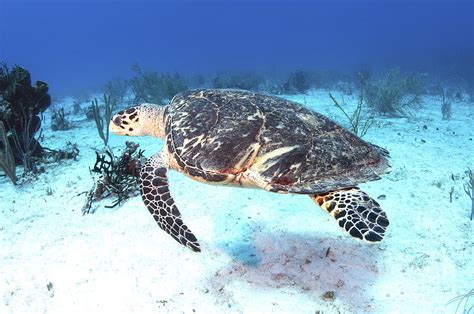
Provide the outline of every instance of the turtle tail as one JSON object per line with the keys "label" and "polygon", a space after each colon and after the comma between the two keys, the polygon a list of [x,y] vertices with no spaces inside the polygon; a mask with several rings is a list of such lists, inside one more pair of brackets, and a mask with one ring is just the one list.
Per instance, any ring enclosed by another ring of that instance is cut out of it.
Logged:
{"label": "turtle tail", "polygon": [[320,194],[315,194],[310,196],[317,204],[335,218],[341,228],[342,228],[352,236],[368,242],[378,242],[382,240],[385,234],[386,229],[389,223],[386,213],[381,209],[379,204],[365,193],[355,186],[350,188],[342,189]]}

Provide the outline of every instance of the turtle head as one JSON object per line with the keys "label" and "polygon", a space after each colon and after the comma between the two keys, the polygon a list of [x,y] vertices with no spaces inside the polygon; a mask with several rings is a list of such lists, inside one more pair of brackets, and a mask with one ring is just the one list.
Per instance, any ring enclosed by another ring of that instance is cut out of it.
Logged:
{"label": "turtle head", "polygon": [[163,138],[165,137],[164,122],[164,111],[166,107],[147,103],[132,107],[125,110],[117,112],[111,119],[109,126],[109,130],[113,133],[118,135],[135,136],[143,136],[148,135]]}

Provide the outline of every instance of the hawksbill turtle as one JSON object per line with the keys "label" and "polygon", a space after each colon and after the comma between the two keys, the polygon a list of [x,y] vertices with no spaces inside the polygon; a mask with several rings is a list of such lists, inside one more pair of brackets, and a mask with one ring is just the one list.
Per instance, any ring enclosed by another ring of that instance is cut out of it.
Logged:
{"label": "hawksbill turtle", "polygon": [[369,242],[377,242],[383,239],[389,220],[377,202],[356,186],[360,183],[379,179],[381,174],[389,173],[388,152],[384,149],[364,141],[326,117],[299,104],[277,97],[239,90],[204,89],[183,92],[173,97],[168,105],[143,104],[118,112],[112,117],[109,127],[111,132],[120,135],[139,136],[150,135],[164,140],[164,149],[151,157],[142,165],[139,176],[141,195],[144,203],[160,227],[180,243],[198,253],[201,249],[197,239],[185,223],[169,191],[167,169],[173,169],[201,182],[235,187],[258,188],[272,192],[306,194],[337,221],[340,227],[354,237]]}

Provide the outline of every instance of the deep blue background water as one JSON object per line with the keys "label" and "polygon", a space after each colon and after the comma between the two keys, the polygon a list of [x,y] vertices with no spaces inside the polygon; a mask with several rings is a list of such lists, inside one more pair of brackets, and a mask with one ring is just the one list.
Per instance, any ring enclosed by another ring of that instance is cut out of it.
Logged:
{"label": "deep blue background water", "polygon": [[474,1],[255,1],[104,1],[66,1],[0,0],[0,58],[10,65],[19,64],[30,70],[34,79],[40,79],[49,82],[52,94],[76,89],[96,87],[115,76],[129,76],[131,63],[137,62],[145,68],[160,71],[178,71],[186,73],[223,71],[230,70],[284,71],[299,68],[320,68],[350,71],[363,65],[374,67],[390,67],[398,65],[411,70],[438,72],[469,71],[474,65]]}

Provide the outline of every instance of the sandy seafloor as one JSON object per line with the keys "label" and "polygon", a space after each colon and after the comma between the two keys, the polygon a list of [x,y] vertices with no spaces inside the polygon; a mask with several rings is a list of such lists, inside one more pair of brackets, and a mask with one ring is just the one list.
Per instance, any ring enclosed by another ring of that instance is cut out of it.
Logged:
{"label": "sandy seafloor", "polygon": [[[4,177],[0,177],[0,313],[144,312],[201,313],[375,313],[454,313],[457,304],[446,305],[449,300],[474,288],[474,221],[469,220],[471,202],[462,189],[462,176],[468,167],[474,168],[474,104],[467,102],[453,102],[453,117],[449,122],[441,119],[440,100],[427,97],[423,107],[410,118],[378,118],[365,139],[390,150],[393,171],[381,180],[361,185],[374,198],[385,195],[379,202],[390,218],[390,226],[385,241],[374,245],[359,242],[342,232],[332,218],[320,209],[307,196],[274,194],[258,190],[219,187],[198,183],[176,172],[170,172],[171,190],[185,221],[198,237],[203,253],[197,254],[179,245],[157,226],[138,195],[115,209],[104,208],[111,200],[95,204],[96,213],[84,216],[80,213],[85,197],[76,195],[91,188],[92,181],[89,171],[95,160],[94,148],[102,148],[94,121],[86,121],[84,114],[72,118],[75,127],[69,131],[51,132],[49,114],[45,123],[43,146],[61,148],[68,140],[79,144],[79,160],[47,165],[47,172],[22,185],[14,186]],[[344,117],[332,104],[325,90],[315,90],[306,95],[289,97],[343,123]],[[161,149],[162,143],[153,138],[135,138],[148,156]],[[128,138],[111,135],[111,145],[117,152]],[[348,108],[355,107],[356,99],[345,96]],[[322,297],[328,291],[334,291],[334,301]],[[453,185],[455,190],[451,204],[448,193]],[[48,186],[52,189],[52,195],[47,195]]]}

